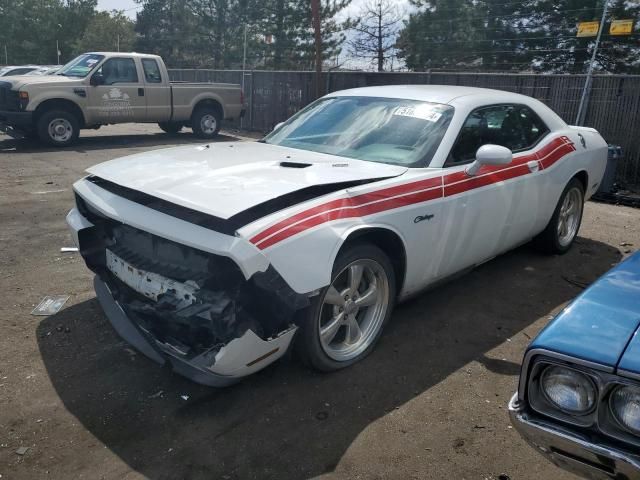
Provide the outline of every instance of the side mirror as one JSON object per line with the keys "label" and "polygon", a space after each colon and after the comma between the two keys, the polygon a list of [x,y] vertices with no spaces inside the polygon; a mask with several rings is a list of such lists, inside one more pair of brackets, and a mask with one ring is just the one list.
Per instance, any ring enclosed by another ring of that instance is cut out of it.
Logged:
{"label": "side mirror", "polygon": [[491,144],[481,146],[477,151],[475,161],[468,166],[465,171],[470,176],[476,175],[479,169],[484,165],[506,165],[512,163],[513,155],[511,150],[505,147]]}
{"label": "side mirror", "polygon": [[95,86],[104,85],[105,81],[104,75],[100,73],[96,73],[91,76],[90,81],[90,85]]}

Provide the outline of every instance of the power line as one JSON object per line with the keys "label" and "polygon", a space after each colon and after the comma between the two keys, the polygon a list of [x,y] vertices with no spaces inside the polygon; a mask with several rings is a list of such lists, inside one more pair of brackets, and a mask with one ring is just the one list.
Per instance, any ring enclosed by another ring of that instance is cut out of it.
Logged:
{"label": "power line", "polygon": [[[450,8],[444,9],[438,8],[432,9],[426,8],[423,10],[418,10],[417,12],[418,14],[430,12],[431,13],[454,12],[459,13],[461,8]],[[485,9],[489,10],[496,7],[515,5],[522,7],[524,1],[514,1],[498,4],[491,4],[488,2],[484,2]],[[593,10],[597,12],[598,7],[598,2],[594,2],[593,7],[586,7],[579,9],[573,9],[579,11]],[[477,3],[475,6],[478,7]],[[598,15],[596,12],[596,17]]]}

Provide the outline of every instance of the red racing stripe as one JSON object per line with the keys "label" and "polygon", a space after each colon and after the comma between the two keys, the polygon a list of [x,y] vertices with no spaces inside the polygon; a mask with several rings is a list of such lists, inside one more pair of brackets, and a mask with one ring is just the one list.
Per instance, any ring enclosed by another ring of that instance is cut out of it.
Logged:
{"label": "red racing stripe", "polygon": [[252,243],[256,244],[273,234],[306,218],[337,209],[354,207],[365,204],[404,194],[436,187],[441,187],[442,183],[442,177],[436,177],[409,183],[383,189],[348,198],[334,200],[324,204],[311,208],[273,225],[250,239]]}
{"label": "red racing stripe", "polygon": [[409,194],[398,197],[394,197],[383,201],[372,203],[353,208],[347,208],[325,212],[289,227],[261,242],[258,246],[260,249],[264,249],[287,238],[302,232],[315,226],[331,221],[341,219],[365,216],[384,211],[430,200],[441,198],[442,192],[440,188],[433,188],[431,189]]}
{"label": "red racing stripe", "polygon": [[297,234],[321,224],[339,219],[359,217],[452,195],[532,173],[527,162],[538,161],[541,168],[546,169],[576,149],[568,137],[563,136],[554,139],[538,151],[518,156],[507,166],[483,166],[476,176],[470,177],[463,171],[442,176],[395,186],[347,198],[337,199],[306,210],[279,222],[252,237],[250,241],[260,249],[264,249]]}

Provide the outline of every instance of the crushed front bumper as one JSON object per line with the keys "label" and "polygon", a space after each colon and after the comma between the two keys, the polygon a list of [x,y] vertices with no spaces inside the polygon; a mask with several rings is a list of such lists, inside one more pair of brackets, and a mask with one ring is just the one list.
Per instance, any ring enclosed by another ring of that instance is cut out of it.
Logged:
{"label": "crushed front bumper", "polygon": [[596,441],[593,435],[581,434],[552,422],[531,414],[515,394],[509,403],[509,413],[512,424],[524,439],[542,455],[557,466],[580,476],[590,479],[640,479],[640,456],[623,450],[616,446]]}
{"label": "crushed front bumper", "polygon": [[187,360],[181,357],[178,352],[172,352],[170,347],[155,340],[129,319],[122,308],[114,299],[109,287],[96,276],[93,281],[97,297],[106,315],[114,328],[122,338],[152,360],[160,364],[170,363],[174,371],[198,383],[210,386],[221,387],[233,384],[241,378],[263,368],[278,359],[286,352],[297,327],[288,329],[275,338],[268,340],[262,340],[249,329],[244,335],[223,346],[213,357],[203,356]]}
{"label": "crushed front bumper", "polygon": [[159,237],[101,215],[78,199],[84,214],[74,208],[66,218],[86,265],[96,274],[94,285],[99,302],[116,331],[129,343],[151,359],[161,364],[169,363],[174,371],[196,382],[211,386],[226,386],[265,367],[285,354],[297,329],[294,322],[295,313],[308,304],[308,297],[294,293],[272,267],[263,272],[258,272],[246,279],[235,262],[228,258],[206,252]]}

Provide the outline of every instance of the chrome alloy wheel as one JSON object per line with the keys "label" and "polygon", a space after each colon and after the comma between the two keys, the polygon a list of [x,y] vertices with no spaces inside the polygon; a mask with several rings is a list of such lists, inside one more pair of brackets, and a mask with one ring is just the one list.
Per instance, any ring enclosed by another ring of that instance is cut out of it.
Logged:
{"label": "chrome alloy wheel", "polygon": [[337,275],[325,294],[318,323],[320,343],[327,356],[336,361],[348,361],[360,355],[375,339],[383,324],[389,305],[389,281],[383,267],[376,261],[369,259],[359,259],[348,265]]}
{"label": "chrome alloy wheel", "polygon": [[574,187],[567,192],[562,203],[558,217],[557,228],[558,241],[561,246],[564,247],[570,244],[577,234],[582,214],[583,204],[583,198],[582,193],[579,188]]}
{"label": "chrome alloy wheel", "polygon": [[200,127],[202,132],[207,135],[211,135],[215,133],[217,126],[217,120],[213,114],[206,114],[201,117],[200,122]]}
{"label": "chrome alloy wheel", "polygon": [[63,118],[55,118],[48,124],[48,133],[51,139],[58,143],[62,143],[66,142],[72,138],[73,134],[73,128],[71,124],[67,119]]}

